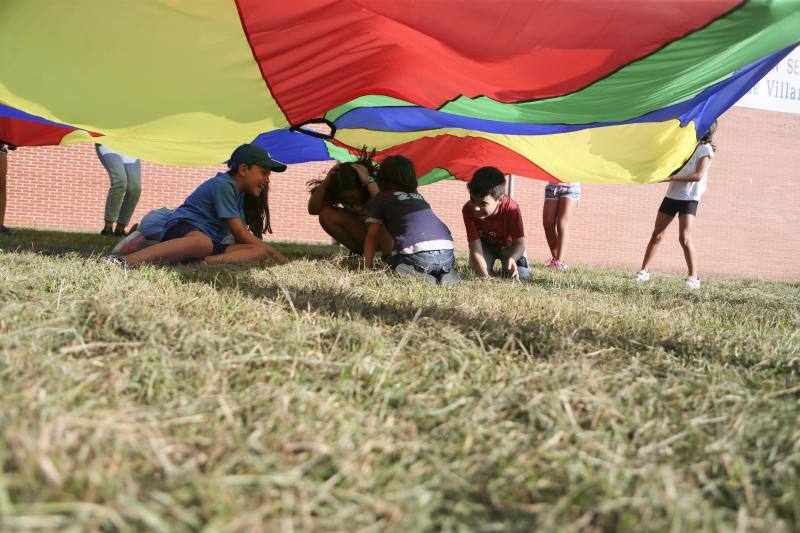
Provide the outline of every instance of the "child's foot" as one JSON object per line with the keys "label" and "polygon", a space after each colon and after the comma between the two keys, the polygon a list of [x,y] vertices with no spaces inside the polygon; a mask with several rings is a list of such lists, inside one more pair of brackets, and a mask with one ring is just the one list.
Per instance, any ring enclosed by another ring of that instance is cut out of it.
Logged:
{"label": "child's foot", "polygon": [[112,250],[110,255],[127,255],[138,250],[145,238],[139,231],[132,232],[126,237],[118,242]]}
{"label": "child's foot", "polygon": [[100,259],[101,262],[109,265],[121,268],[124,270],[128,270],[130,267],[127,262],[123,257],[108,255],[110,256],[105,256]]}
{"label": "child's foot", "polygon": [[701,285],[700,280],[695,276],[687,276],[684,281],[685,281],[686,286],[690,289],[699,289]]}
{"label": "child's foot", "polygon": [[552,268],[559,271],[564,271],[568,269],[569,268],[567,264],[554,258],[551,258],[549,262],[548,262],[546,266],[550,268]]}
{"label": "child's foot", "polygon": [[412,266],[404,263],[401,263],[396,266],[394,270],[397,275],[403,277],[416,278],[420,278],[424,279],[427,283],[437,284],[437,279],[433,275],[423,272],[419,271]]}
{"label": "child's foot", "polygon": [[5,235],[10,235],[12,232],[12,230],[4,225],[0,224],[0,234]]}
{"label": "child's foot", "polygon": [[124,227],[117,227],[115,231],[113,233],[114,236],[118,237],[122,237],[126,236],[126,232]]}
{"label": "child's foot", "polygon": [[114,232],[113,229],[109,228],[105,228],[99,233],[103,236],[114,236]]}
{"label": "child's foot", "polygon": [[640,270],[635,274],[634,279],[636,282],[641,283],[646,282],[650,280],[650,274],[648,271],[644,270]]}

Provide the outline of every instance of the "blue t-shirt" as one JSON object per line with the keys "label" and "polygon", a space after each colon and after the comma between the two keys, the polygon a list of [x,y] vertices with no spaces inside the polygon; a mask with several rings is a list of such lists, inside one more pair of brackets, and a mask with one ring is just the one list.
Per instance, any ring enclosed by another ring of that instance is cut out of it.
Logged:
{"label": "blue t-shirt", "polygon": [[177,223],[182,221],[190,223],[205,234],[214,242],[221,242],[231,233],[226,219],[237,218],[244,220],[243,207],[244,193],[237,188],[232,178],[227,173],[220,173],[199,186],[171,215],[164,226],[161,236]]}
{"label": "blue t-shirt", "polygon": [[382,192],[371,200],[369,208],[369,215],[366,222],[383,224],[394,240],[394,249],[397,254],[411,254],[423,251],[450,249],[454,248],[451,234],[448,228],[433,212],[430,206],[419,193],[396,192]]}

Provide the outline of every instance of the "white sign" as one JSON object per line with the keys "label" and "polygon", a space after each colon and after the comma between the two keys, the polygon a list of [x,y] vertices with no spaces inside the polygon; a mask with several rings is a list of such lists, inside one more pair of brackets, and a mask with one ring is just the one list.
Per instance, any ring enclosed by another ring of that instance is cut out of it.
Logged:
{"label": "white sign", "polygon": [[796,114],[800,114],[800,47],[794,50],[776,66],[735,104],[737,106]]}

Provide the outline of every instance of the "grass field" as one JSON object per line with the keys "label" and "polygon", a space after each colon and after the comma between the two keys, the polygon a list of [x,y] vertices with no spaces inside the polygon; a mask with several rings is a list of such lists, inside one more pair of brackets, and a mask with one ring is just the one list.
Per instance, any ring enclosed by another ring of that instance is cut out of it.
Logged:
{"label": "grass field", "polygon": [[788,531],[800,529],[800,283],[706,280],[699,292],[687,292],[679,278],[659,277],[646,286],[635,285],[623,271],[578,268],[562,274],[537,269],[530,283],[467,280],[456,288],[444,289],[345,268],[334,247],[280,245],[294,261],[284,266],[146,268],[127,272],[97,263],[95,257],[114,242],[88,235],[21,231],[0,243],[0,529],[136,529],[156,531],[427,530],[529,531],[534,530],[712,530]]}

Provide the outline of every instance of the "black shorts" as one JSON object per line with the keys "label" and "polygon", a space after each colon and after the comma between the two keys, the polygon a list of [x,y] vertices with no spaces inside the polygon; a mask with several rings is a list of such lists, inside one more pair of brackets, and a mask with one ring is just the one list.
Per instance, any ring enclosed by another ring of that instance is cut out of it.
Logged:
{"label": "black shorts", "polygon": [[659,208],[659,212],[666,214],[673,217],[677,214],[685,214],[696,215],[699,201],[685,200],[678,200],[666,197],[665,196]]}
{"label": "black shorts", "polygon": [[[202,232],[201,230],[186,220],[179,220],[165,232],[161,239],[161,242],[172,240],[184,237],[191,232],[198,231]],[[217,242],[212,240],[213,248],[211,255],[218,255],[225,252],[229,245]]]}

